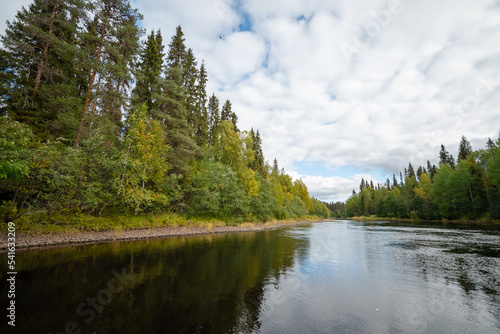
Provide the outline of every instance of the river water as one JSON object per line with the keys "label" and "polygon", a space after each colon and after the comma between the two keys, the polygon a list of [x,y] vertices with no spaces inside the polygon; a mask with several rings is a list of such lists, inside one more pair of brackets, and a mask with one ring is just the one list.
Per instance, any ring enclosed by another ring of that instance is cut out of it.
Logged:
{"label": "river water", "polygon": [[[317,223],[271,231],[172,238],[57,248],[39,251],[18,251],[16,262],[18,272],[16,280],[16,330],[8,326],[5,315],[0,325],[0,333],[311,333],[500,333],[500,229],[443,225],[419,225],[406,223],[337,221]],[[4,262],[1,268],[2,307],[6,304],[7,288]]]}

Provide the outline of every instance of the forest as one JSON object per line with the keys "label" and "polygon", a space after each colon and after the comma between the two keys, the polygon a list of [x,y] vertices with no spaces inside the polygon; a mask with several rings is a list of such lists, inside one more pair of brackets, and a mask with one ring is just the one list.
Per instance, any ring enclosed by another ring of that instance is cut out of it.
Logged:
{"label": "forest", "polygon": [[346,207],[347,216],[367,216],[374,215],[382,217],[388,217],[433,220],[476,220],[488,221],[500,219],[500,134],[497,140],[488,139],[484,149],[474,150],[465,136],[460,140],[458,155],[456,161],[442,144],[439,155],[439,167],[427,161],[427,167],[420,166],[415,170],[410,162],[404,173],[400,171],[399,180],[393,173],[393,181],[387,179],[386,183],[374,185],[372,181],[368,182],[362,179],[358,193],[353,189],[353,195],[347,200]]}
{"label": "forest", "polygon": [[190,217],[213,218],[225,221],[262,221],[303,217],[307,215],[330,216],[326,204],[310,197],[306,186],[300,179],[294,180],[274,161],[272,165],[264,159],[260,131],[238,129],[238,118],[229,100],[223,101],[205,91],[208,77],[204,62],[199,62],[187,45],[180,25],[166,45],[160,31],[145,32],[140,26],[142,15],[126,0],[35,0],[29,7],[20,9],[1,37],[0,77],[0,213],[5,223],[36,212],[39,220],[50,220],[54,214],[99,216],[113,214],[140,215],[162,213],[175,213]]}

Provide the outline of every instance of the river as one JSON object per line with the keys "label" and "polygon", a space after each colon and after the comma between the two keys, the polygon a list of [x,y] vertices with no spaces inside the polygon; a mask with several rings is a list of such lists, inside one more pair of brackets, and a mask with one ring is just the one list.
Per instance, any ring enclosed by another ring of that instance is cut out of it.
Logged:
{"label": "river", "polygon": [[[500,229],[461,226],[383,222],[336,221],[316,223],[270,231],[195,236],[65,247],[34,251],[18,251],[16,261],[16,328],[12,331],[5,316],[0,325],[1,333],[279,333],[500,333]],[[2,262],[0,269],[3,306],[7,298],[6,268]]]}

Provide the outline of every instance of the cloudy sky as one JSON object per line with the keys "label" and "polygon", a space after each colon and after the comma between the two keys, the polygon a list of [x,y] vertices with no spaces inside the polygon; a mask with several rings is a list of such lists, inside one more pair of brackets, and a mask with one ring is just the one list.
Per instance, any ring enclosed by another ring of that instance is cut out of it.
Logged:
{"label": "cloudy sky", "polygon": [[[312,195],[326,201],[346,200],[363,178],[382,183],[406,167],[409,161],[416,167],[430,161],[436,165],[441,142],[456,158],[459,140],[463,134],[470,140],[474,149],[483,148],[488,137],[496,138],[500,125],[500,0],[403,0],[399,1],[357,0],[232,0],[134,0],[133,4],[145,16],[142,25],[147,31],[161,29],[165,42],[170,41],[177,25],[181,25],[185,34],[187,46],[192,48],[199,62],[204,58],[209,75],[208,94],[215,93],[221,101],[229,99],[238,115],[240,129],[259,129],[264,139],[264,154],[271,163],[274,158],[292,175],[303,179]],[[5,29],[4,20],[11,19],[22,2],[2,0],[1,31]]]}

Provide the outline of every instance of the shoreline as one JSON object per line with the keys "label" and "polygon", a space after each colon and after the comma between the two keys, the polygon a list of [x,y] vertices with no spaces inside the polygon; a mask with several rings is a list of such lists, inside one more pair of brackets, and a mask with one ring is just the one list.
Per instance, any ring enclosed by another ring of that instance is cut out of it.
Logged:
{"label": "shoreline", "polygon": [[[161,227],[145,229],[117,230],[95,231],[84,231],[70,234],[66,233],[50,233],[34,235],[26,234],[16,234],[16,250],[30,250],[34,249],[39,250],[52,247],[91,244],[119,241],[128,241],[172,237],[202,235],[225,233],[233,233],[254,232],[272,230],[290,226],[308,224],[323,221],[321,220],[301,220],[297,221],[289,221],[269,223],[265,223],[237,226],[217,226],[207,227],[193,226],[171,227]],[[3,233],[0,237],[0,253],[7,252],[7,233]]]}
{"label": "shoreline", "polygon": [[346,220],[363,221],[399,221],[403,222],[424,223],[437,223],[441,224],[462,225],[467,225],[490,226],[500,226],[500,221],[496,220],[483,221],[479,220],[464,220],[456,219],[450,220],[446,219],[436,220],[428,220],[417,218],[407,218],[385,217],[375,217],[358,216],[352,217],[345,218]]}

